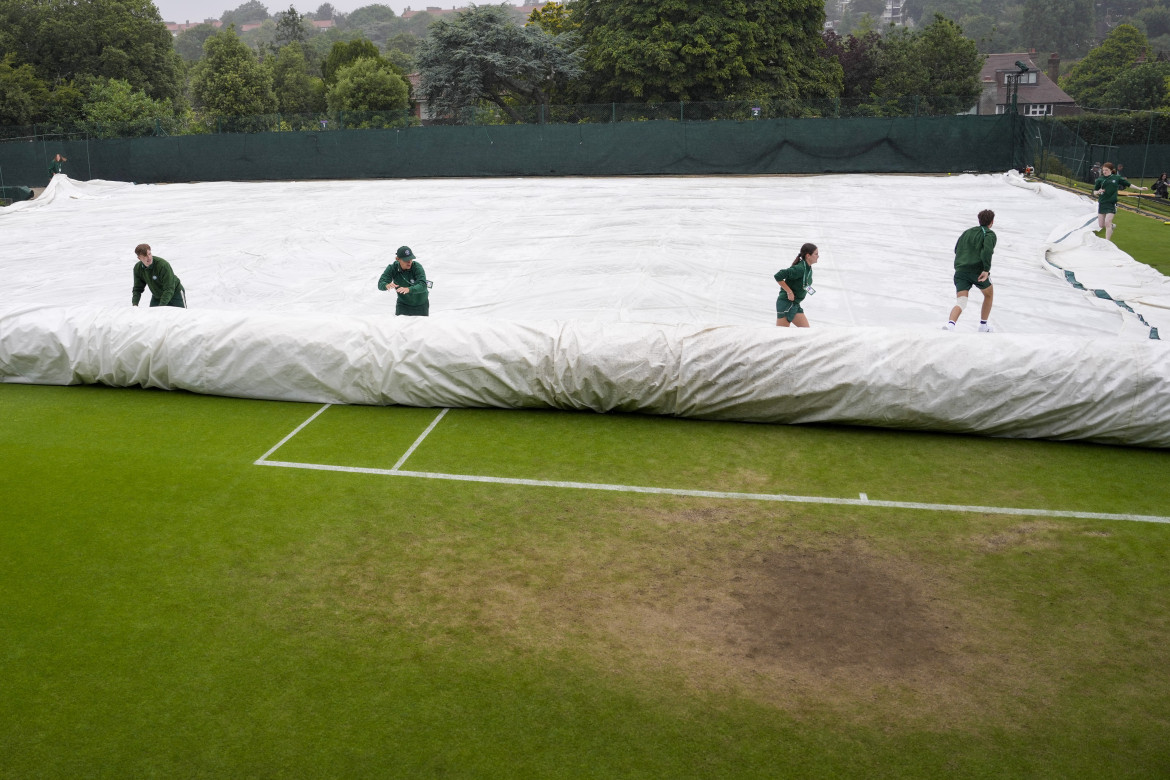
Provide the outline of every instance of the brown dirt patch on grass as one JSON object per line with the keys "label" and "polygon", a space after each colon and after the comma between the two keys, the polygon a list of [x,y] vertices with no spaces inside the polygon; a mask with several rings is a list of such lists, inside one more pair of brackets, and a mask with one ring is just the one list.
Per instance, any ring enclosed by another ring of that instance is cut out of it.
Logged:
{"label": "brown dirt patch on grass", "polygon": [[647,509],[626,520],[623,533],[504,541],[488,555],[472,554],[461,540],[419,539],[419,555],[428,561],[420,570],[388,564],[381,551],[367,548],[335,572],[347,608],[403,624],[441,643],[451,630],[487,633],[511,647],[591,658],[598,668],[625,676],[629,685],[682,684],[699,691],[731,692],[795,711],[803,703],[852,711],[880,696],[908,714],[957,706],[969,672],[961,611],[946,596],[945,578],[927,565],[876,550],[861,537],[777,533],[774,523],[760,523],[759,510],[693,506]]}

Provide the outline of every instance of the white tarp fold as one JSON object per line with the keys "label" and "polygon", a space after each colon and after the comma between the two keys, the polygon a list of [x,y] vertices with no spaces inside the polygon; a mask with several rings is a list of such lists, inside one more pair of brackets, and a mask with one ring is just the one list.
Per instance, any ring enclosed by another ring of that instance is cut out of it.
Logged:
{"label": "white tarp fold", "polygon": [[347,316],[74,306],[18,310],[0,314],[0,375],[19,381],[48,384],[96,383],[182,389],[209,394],[298,401],[440,407],[546,407],[672,415],[711,419],[796,423],[830,422],[977,433],[1001,436],[1091,440],[1156,447],[1170,447],[1170,361],[1161,342],[1104,339],[958,336],[940,331],[911,334],[886,328],[785,330],[769,327],[668,325],[559,321],[465,321]]}

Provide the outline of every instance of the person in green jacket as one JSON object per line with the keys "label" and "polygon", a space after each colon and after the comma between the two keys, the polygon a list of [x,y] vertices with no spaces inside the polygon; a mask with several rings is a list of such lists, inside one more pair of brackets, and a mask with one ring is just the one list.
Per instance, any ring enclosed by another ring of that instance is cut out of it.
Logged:
{"label": "person in green jacket", "polygon": [[812,266],[819,261],[819,249],[813,243],[805,243],[794,261],[789,267],[777,272],[774,276],[781,289],[776,304],[777,326],[786,327],[793,323],[798,327],[806,328],[810,326],[807,318],[800,304],[807,294],[815,292],[811,287],[812,277]]}
{"label": "person in green jacket", "polygon": [[63,173],[63,163],[67,162],[67,158],[58,153],[50,163],[48,167],[49,173],[52,175]]}
{"label": "person in green jacket", "polygon": [[1118,173],[1112,162],[1103,162],[1101,176],[1094,181],[1094,195],[1098,195],[1098,231],[1105,229],[1105,239],[1110,241],[1114,228],[1114,221],[1118,199],[1118,191],[1132,186],[1136,190],[1146,190],[1147,188],[1134,185]]}
{"label": "person in green jacket", "polygon": [[138,306],[143,291],[149,287],[151,294],[150,307],[167,306],[186,308],[185,290],[169,263],[161,257],[154,257],[148,244],[140,244],[134,249],[138,260],[133,269],[132,306]]}
{"label": "person in green jacket", "polygon": [[429,316],[429,292],[430,284],[427,280],[424,269],[408,246],[402,246],[397,250],[395,260],[386,267],[377,284],[379,290],[392,291],[397,294],[395,314],[409,316]]}
{"label": "person in green jacket", "polygon": [[956,290],[956,301],[950,312],[950,320],[943,326],[944,330],[953,331],[962,312],[968,303],[969,291],[972,286],[978,287],[983,293],[979,332],[990,332],[994,329],[987,323],[992,308],[994,289],[989,276],[992,256],[997,242],[996,234],[991,230],[995,216],[993,211],[985,209],[978,214],[979,225],[966,230],[958,239],[955,246],[954,283]]}

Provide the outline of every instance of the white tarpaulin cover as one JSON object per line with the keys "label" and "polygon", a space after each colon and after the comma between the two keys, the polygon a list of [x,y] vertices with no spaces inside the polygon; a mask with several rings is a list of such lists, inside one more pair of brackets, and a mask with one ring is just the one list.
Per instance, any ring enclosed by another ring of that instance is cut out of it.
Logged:
{"label": "white tarpaulin cover", "polygon": [[[57,175],[41,197],[0,211],[0,380],[53,384],[88,382],[177,388],[222,395],[307,401],[432,406],[554,407],[774,422],[825,421],[1028,437],[1069,438],[1170,447],[1170,351],[1153,333],[1170,334],[1170,281],[1089,232],[1096,208],[1091,200],[1007,175],[938,177],[875,176],[405,180],[157,185],[73,181]],[[996,210],[994,334],[976,333],[981,293],[975,291],[955,333],[940,330],[953,300],[953,242],[983,208]],[[129,306],[134,245],[143,242],[171,263],[188,292],[188,310]],[[398,246],[411,245],[433,283],[430,318],[393,317],[394,297],[374,285]],[[789,265],[806,240],[822,249],[806,310],[812,330],[775,328],[776,271]]]}

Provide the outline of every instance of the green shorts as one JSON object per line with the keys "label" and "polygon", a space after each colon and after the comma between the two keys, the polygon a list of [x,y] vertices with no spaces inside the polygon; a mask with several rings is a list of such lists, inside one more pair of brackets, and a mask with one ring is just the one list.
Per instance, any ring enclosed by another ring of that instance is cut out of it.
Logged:
{"label": "green shorts", "polygon": [[781,294],[778,298],[776,305],[776,311],[777,319],[786,319],[790,322],[794,321],[795,316],[804,313],[799,301],[794,300],[790,301],[785,294]]}
{"label": "green shorts", "polygon": [[1116,213],[1116,203],[1098,203],[1098,214],[1105,214]]}
{"label": "green shorts", "polygon": [[992,285],[990,276],[983,282],[978,282],[978,277],[983,271],[972,272],[967,270],[956,270],[954,277],[954,284],[957,292],[969,291],[972,286],[977,286],[980,290],[984,290]]}

